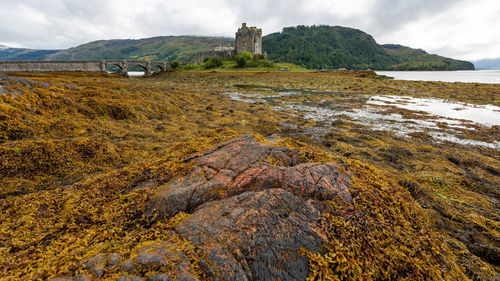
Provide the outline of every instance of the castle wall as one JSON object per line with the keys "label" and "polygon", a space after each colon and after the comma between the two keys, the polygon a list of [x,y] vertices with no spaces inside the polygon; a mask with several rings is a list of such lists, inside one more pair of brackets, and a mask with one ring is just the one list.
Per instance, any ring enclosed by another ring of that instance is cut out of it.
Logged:
{"label": "castle wall", "polygon": [[219,57],[223,59],[228,59],[232,57],[235,53],[234,50],[221,50],[219,51],[214,50],[210,51],[200,52],[196,54],[196,62],[199,63],[203,63],[206,58],[215,57]]}

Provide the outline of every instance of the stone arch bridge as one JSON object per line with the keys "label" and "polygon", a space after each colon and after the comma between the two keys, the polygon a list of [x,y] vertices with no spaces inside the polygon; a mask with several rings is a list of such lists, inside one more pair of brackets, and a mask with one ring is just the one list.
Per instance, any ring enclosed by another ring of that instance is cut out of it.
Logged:
{"label": "stone arch bridge", "polygon": [[145,76],[151,76],[153,67],[158,67],[162,73],[171,68],[171,64],[164,62],[140,61],[114,60],[102,60],[100,61],[0,61],[0,72],[107,72],[107,68],[110,66],[116,66],[121,74],[126,75],[130,67],[137,66],[145,70]]}

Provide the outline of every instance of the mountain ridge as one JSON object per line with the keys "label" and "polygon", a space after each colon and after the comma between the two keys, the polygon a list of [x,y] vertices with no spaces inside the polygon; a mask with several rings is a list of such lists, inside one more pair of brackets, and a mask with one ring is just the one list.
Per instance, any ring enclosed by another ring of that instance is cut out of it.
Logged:
{"label": "mountain ridge", "polygon": [[[288,62],[314,69],[328,69],[337,68],[360,69],[389,70],[471,70],[475,68],[472,63],[430,54],[421,49],[414,49],[396,44],[378,44],[372,36],[358,29],[346,27],[321,25],[317,26],[306,26],[300,25],[295,27],[286,27],[280,32],[272,33],[263,37],[263,50],[268,53],[269,58],[278,62]],[[233,38],[183,35],[181,36],[160,36],[138,39],[118,39],[93,41],[74,47],[62,50],[39,50],[15,48],[0,48],[0,60],[95,60],[112,59],[169,61],[177,60],[184,61],[193,61],[197,52],[211,50],[220,46],[233,46]]]}
{"label": "mountain ridge", "polygon": [[477,69],[486,70],[499,70],[500,68],[500,58],[495,58],[497,59],[485,59],[473,61],[473,62],[477,68]]}
{"label": "mountain ridge", "polygon": [[473,70],[474,66],[471,62],[460,61],[431,54],[419,49],[415,49],[395,44],[379,45],[372,36],[358,29],[339,26],[318,25],[308,26],[300,25],[296,27],[285,27],[282,31],[270,34],[263,38],[263,48],[269,55],[271,60],[295,63],[310,68],[337,68],[360,69],[389,70]]}

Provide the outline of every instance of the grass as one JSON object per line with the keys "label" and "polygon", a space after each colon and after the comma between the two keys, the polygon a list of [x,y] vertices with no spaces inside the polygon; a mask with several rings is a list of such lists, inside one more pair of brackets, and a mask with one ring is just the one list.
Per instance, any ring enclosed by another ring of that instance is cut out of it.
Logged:
{"label": "grass", "polygon": [[205,68],[205,63],[196,64],[192,64],[185,66],[180,67],[178,70],[183,71],[206,72],[210,72],[214,71],[219,72],[260,72],[275,71],[279,71],[279,69],[287,69],[291,72],[312,72],[312,70],[307,69],[303,67],[293,64],[289,63],[274,63],[272,67],[250,67],[238,68],[236,62],[231,60],[224,60],[222,66],[215,68]]}

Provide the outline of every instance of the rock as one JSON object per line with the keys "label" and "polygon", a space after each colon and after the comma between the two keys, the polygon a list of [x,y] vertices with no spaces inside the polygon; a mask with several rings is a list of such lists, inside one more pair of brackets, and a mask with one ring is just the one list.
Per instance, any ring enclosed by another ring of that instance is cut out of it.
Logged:
{"label": "rock", "polygon": [[203,204],[188,218],[175,228],[177,232],[196,246],[210,261],[214,277],[218,280],[305,280],[309,273],[307,258],[300,253],[301,248],[314,252],[320,251],[322,244],[326,242],[326,235],[320,231],[318,224],[320,213],[307,199],[299,197],[288,191],[276,188],[258,192],[246,192],[230,198]]}
{"label": "rock", "polygon": [[173,245],[165,242],[166,243],[159,243],[142,247],[136,250],[136,255],[126,261],[121,265],[120,270],[132,273],[137,271],[137,269],[146,268],[150,270],[158,270],[165,267],[170,266],[175,266],[175,264],[188,259],[183,253],[176,253],[170,250],[169,246],[174,247]]}
{"label": "rock", "polygon": [[105,271],[105,268],[107,263],[107,259],[105,254],[99,254],[95,256],[88,259],[84,264],[84,268],[86,269],[92,274],[99,278],[103,276]]}
{"label": "rock", "polygon": [[80,274],[74,277],[58,277],[49,279],[49,281],[91,281],[93,280],[90,275],[84,274]]}
{"label": "rock", "polygon": [[177,276],[176,280],[179,281],[198,281],[198,278],[192,273],[191,272],[191,263],[188,261],[184,261],[178,264],[176,270]]}
{"label": "rock", "polygon": [[84,274],[81,274],[77,275],[74,279],[74,281],[91,281],[92,279],[90,275]]}
{"label": "rock", "polygon": [[110,267],[114,267],[120,265],[120,264],[122,260],[122,256],[118,253],[110,253],[108,257],[109,261],[108,266]]}
{"label": "rock", "polygon": [[118,281],[144,281],[144,279],[140,277],[134,276],[123,276],[116,279]]}
{"label": "rock", "polygon": [[165,273],[161,274],[158,274],[148,275],[146,278],[147,281],[173,281],[169,274]]}
{"label": "rock", "polygon": [[72,277],[54,277],[56,278],[52,278],[47,281],[74,281],[74,278]]}
{"label": "rock", "polygon": [[[326,205],[322,201],[338,198],[350,203],[351,199],[349,180],[334,163],[315,164],[301,163],[298,152],[286,147],[276,147],[258,143],[253,136],[245,135],[226,142],[213,149],[185,159],[194,167],[188,173],[159,188],[156,193],[148,202],[147,211],[151,214],[159,214],[158,218],[166,218],[182,211],[192,213],[172,230],[172,234],[187,240],[196,247],[196,255],[203,256],[197,262],[198,268],[211,280],[305,280],[309,274],[309,265],[303,250],[315,253],[320,252],[323,244],[327,243],[327,237],[319,225],[320,211]],[[103,273],[131,274],[118,280],[171,280],[194,281],[199,280],[192,270],[191,260],[176,245],[166,241],[157,241],[139,245],[123,263],[120,254],[98,255],[86,261],[85,268],[100,278]]]}
{"label": "rock", "polygon": [[213,149],[191,157],[184,161],[193,161],[194,167],[187,175],[180,177],[160,188],[148,203],[148,213],[158,212],[160,218],[170,217],[179,212],[191,212],[204,203],[237,195],[249,190],[258,191],[274,188],[282,188],[304,198],[311,198],[317,200],[330,200],[338,196],[349,203],[352,199],[349,191],[350,185],[348,178],[341,173],[336,163],[314,164],[300,164],[300,158],[297,151],[284,147],[276,147],[259,143],[250,135],[244,135],[221,144]]}

